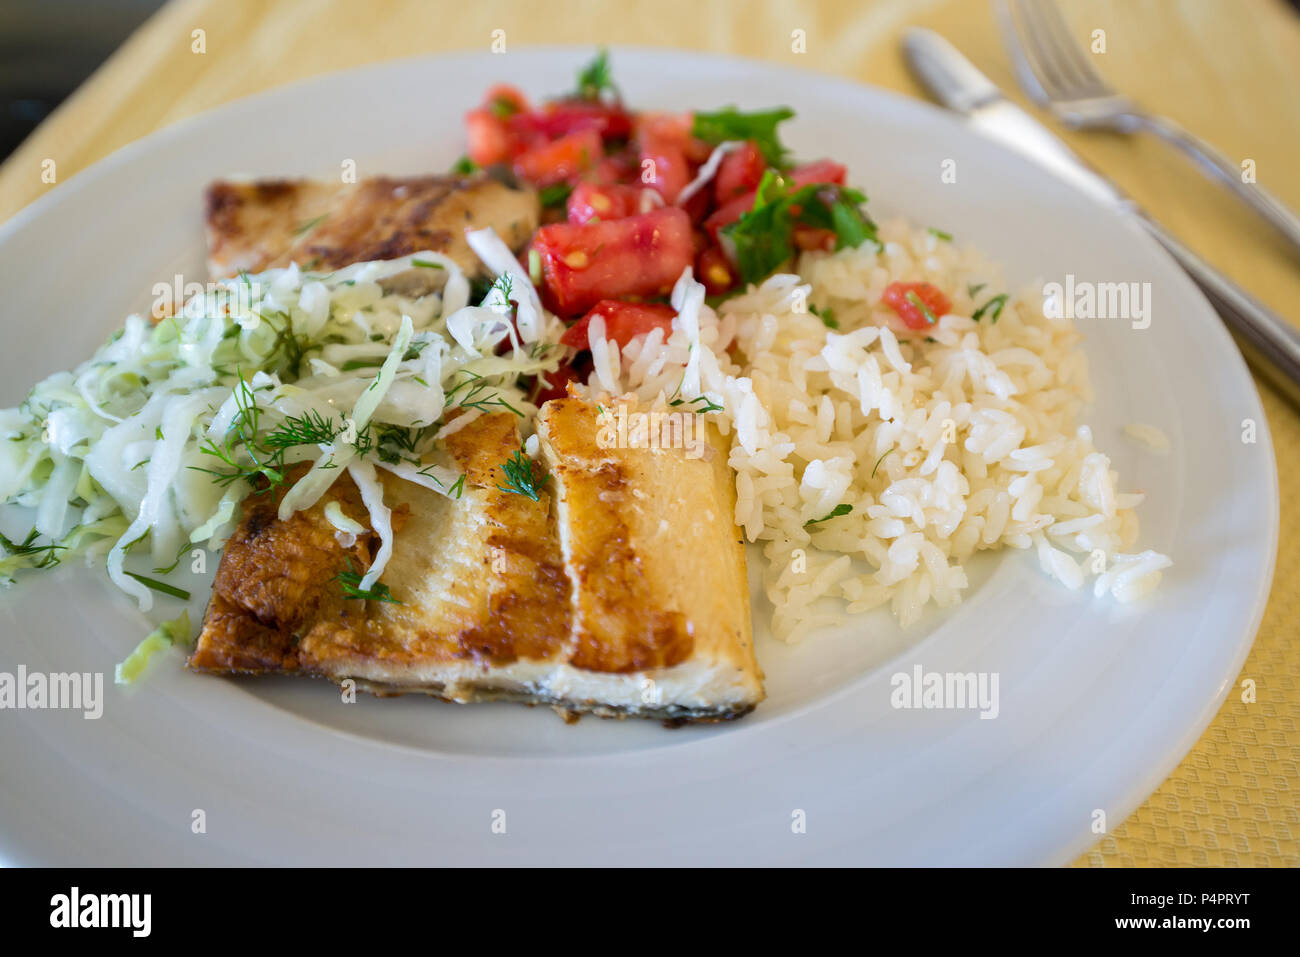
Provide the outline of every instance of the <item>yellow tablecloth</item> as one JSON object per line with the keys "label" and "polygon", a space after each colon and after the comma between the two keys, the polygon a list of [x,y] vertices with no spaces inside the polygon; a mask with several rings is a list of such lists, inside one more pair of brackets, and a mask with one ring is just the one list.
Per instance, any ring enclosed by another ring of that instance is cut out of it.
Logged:
{"label": "yellow tablecloth", "polygon": [[[0,221],[53,187],[42,181],[42,160],[54,158],[60,182],[129,142],[191,114],[299,78],[385,59],[449,50],[488,48],[493,30],[505,29],[508,44],[641,44],[736,54],[833,73],[918,96],[923,94],[905,70],[897,40],[905,25],[928,25],[949,37],[1004,89],[1015,89],[988,4],[980,0],[774,0],[747,3],[706,0],[571,0],[565,3],[399,0],[173,0],[143,27],[0,168]],[[1076,862],[1085,865],[1300,865],[1300,626],[1300,414],[1260,385],[1277,452],[1283,500],[1277,574],[1263,624],[1241,677],[1255,680],[1258,700],[1248,705],[1235,690],[1195,748],[1148,802]],[[1213,141],[1231,158],[1255,160],[1259,181],[1300,209],[1300,21],[1278,0],[1066,0],[1066,13],[1080,36],[1104,29],[1108,47],[1100,65],[1113,84]],[[1185,241],[1291,320],[1300,323],[1300,264],[1254,217],[1158,142],[1070,134],[1076,150],[1110,173]],[[792,53],[791,34],[806,30],[807,53]],[[199,29],[205,52],[194,52]]]}

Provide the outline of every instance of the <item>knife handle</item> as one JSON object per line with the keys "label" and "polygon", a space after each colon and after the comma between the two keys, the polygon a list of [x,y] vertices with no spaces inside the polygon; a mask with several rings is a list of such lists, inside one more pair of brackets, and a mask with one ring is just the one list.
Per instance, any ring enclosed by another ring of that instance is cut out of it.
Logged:
{"label": "knife handle", "polygon": [[1300,330],[1252,297],[1234,282],[1206,262],[1146,214],[1139,212],[1138,219],[1145,228],[1174,258],[1198,285],[1230,329],[1248,361],[1292,402],[1300,407]]}

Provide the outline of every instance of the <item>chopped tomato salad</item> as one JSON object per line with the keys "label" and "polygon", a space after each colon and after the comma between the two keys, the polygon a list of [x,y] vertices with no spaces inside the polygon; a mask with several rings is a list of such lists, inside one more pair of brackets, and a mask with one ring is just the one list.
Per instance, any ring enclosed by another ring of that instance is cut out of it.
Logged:
{"label": "chopped tomato salad", "polygon": [[[688,267],[712,297],[724,297],[762,280],[805,250],[833,250],[876,241],[874,225],[862,209],[866,196],[846,186],[846,167],[828,158],[794,165],[778,136],[778,125],[795,115],[787,108],[748,113],[733,108],[677,113],[630,110],[613,82],[604,52],[582,70],[574,91],[539,104],[530,103],[521,91],[508,85],[492,86],[481,104],[465,115],[469,154],[456,168],[501,167],[539,190],[544,222],[522,257],[547,309],[573,323],[561,343],[585,354],[588,327],[595,314],[605,318],[606,337],[622,344],[657,327],[670,334],[673,312],[667,296]],[[566,377],[553,373],[539,394],[563,388]]]}

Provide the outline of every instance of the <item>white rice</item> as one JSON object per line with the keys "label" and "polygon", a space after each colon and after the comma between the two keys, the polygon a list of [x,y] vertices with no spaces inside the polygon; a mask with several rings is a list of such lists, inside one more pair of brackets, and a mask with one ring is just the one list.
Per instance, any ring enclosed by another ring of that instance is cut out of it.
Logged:
{"label": "white rice", "polygon": [[[902,625],[915,623],[926,606],[958,603],[968,583],[964,563],[977,551],[1007,547],[1033,551],[1043,571],[1073,590],[1092,580],[1094,594],[1130,602],[1154,590],[1171,559],[1153,551],[1133,552],[1139,528],[1134,510],[1144,496],[1118,492],[1116,474],[1077,415],[1092,396],[1079,334],[1070,321],[1045,318],[1036,289],[1010,298],[998,317],[967,318],[1002,288],[996,272],[976,252],[895,220],[880,227],[882,247],[803,255],[796,275],[778,275],[713,309],[692,307],[665,342],[657,332],[604,354],[592,335],[597,372],[592,391],[634,393],[644,401],[660,402],[705,396],[725,409],[713,417],[733,442],[729,462],[737,474],[736,524],[765,551],[765,591],[775,608],[774,631],[789,641],[838,619],[821,599],[839,599],[842,615],[888,604]],[[879,302],[886,285],[895,281],[929,281],[944,291],[954,305],[924,337],[897,337],[885,324],[893,313]],[[840,328],[830,330],[806,303],[831,310]],[[674,304],[690,299],[685,277],[674,293]],[[1128,433],[1158,446],[1155,430]],[[808,525],[846,504],[852,512]]]}

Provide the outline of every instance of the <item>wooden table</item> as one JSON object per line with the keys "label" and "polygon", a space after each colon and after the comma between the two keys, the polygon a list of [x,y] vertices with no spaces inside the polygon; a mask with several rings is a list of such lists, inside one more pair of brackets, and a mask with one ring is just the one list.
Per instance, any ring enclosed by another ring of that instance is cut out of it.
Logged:
{"label": "wooden table", "polygon": [[[0,221],[52,187],[42,179],[42,161],[53,158],[59,181],[162,126],[244,95],[311,75],[396,57],[488,47],[493,30],[505,29],[508,44],[640,44],[730,53],[818,70],[920,96],[900,57],[898,35],[906,25],[930,26],[949,37],[1004,89],[1016,89],[988,5],[980,0],[778,0],[738,3],[703,0],[620,0],[563,6],[480,0],[465,5],[417,0],[174,0],[149,21],[0,168]],[[1250,704],[1235,689],[1197,745],[1148,802],[1076,862],[1085,865],[1300,865],[1300,624],[1300,414],[1260,384],[1278,458],[1282,495],[1282,531],[1275,583],[1262,626],[1240,679],[1254,679],[1258,697]],[[1066,0],[1066,12],[1080,37],[1105,29],[1107,46],[1099,67],[1116,86],[1213,141],[1235,160],[1254,159],[1259,181],[1300,209],[1300,21],[1278,0]],[[1095,135],[1066,135],[1072,145],[1151,209],[1181,238],[1291,320],[1300,323],[1300,262],[1251,215],[1160,143]],[[807,52],[791,52],[791,32],[806,31]]]}

